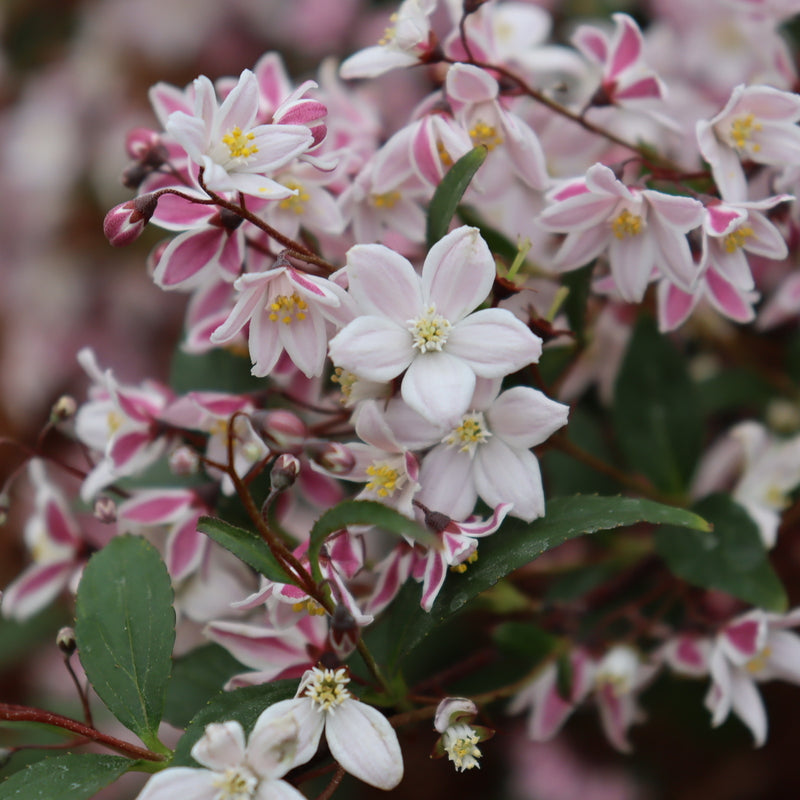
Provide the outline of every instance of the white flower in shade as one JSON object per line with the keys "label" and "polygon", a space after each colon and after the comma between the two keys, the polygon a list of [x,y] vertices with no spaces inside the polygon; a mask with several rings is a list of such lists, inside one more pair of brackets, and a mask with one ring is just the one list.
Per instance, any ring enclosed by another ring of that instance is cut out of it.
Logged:
{"label": "white flower in shade", "polygon": [[717,635],[709,660],[709,667],[712,683],[705,700],[706,706],[712,714],[712,725],[716,726],[722,723],[732,711],[746,724],[753,734],[756,746],[762,746],[766,740],[768,724],[764,705],[756,686],[757,682],[779,679],[800,685],[800,636],[785,629],[800,624],[800,608],[783,615],[772,614],[759,610],[752,611],[730,622]]}
{"label": "white flower in shade", "polygon": [[356,245],[348,253],[349,292],[362,312],[330,341],[329,350],[333,363],[367,380],[390,381],[405,371],[400,388],[404,401],[426,419],[438,421],[456,419],[467,411],[477,377],[499,378],[539,359],[542,341],[508,310],[493,308],[471,313],[487,298],[495,278],[495,264],[489,249],[476,228],[463,226],[446,235],[429,252],[419,276],[404,257],[381,245]]}
{"label": "white flower in shade", "polygon": [[275,124],[256,124],[260,103],[258,82],[251,70],[243,70],[237,84],[219,105],[212,81],[202,75],[194,81],[194,110],[192,115],[178,109],[169,116],[166,127],[167,131],[185,150],[189,157],[203,168],[203,180],[208,188],[216,192],[237,191],[263,198],[283,198],[293,195],[294,191],[270,178],[266,174],[285,166],[313,145],[313,134],[306,125]]}
{"label": "white flower in shade", "polygon": [[477,713],[477,708],[474,702],[466,698],[444,698],[437,707],[434,723],[435,730],[442,734],[434,750],[434,757],[446,754],[457,771],[461,772],[481,766],[478,761],[482,754],[477,745],[493,735],[493,730],[480,726],[472,726],[469,722]]}
{"label": "white flower in shade", "polygon": [[254,728],[246,745],[242,725],[234,721],[210,724],[191,750],[192,757],[205,768],[174,767],[166,769],[151,777],[136,800],[174,800],[179,797],[183,800],[303,800],[304,796],[296,789],[281,779],[296,763],[294,759],[298,729],[297,723],[290,715],[266,720],[263,713]]}
{"label": "white flower in shade", "polygon": [[797,94],[779,90],[769,86],[746,86],[742,84],[734,88],[725,107],[709,121],[697,121],[696,134],[700,151],[711,167],[713,176],[722,197],[729,201],[746,201],[748,196],[747,181],[741,162],[747,161],[784,167],[800,164],[800,129],[796,124],[800,119],[800,98]]}
{"label": "white flower in shade", "polygon": [[350,679],[343,668],[335,670],[314,667],[305,673],[300,683],[295,699],[282,701],[269,707],[259,719],[278,720],[287,715],[294,717],[299,727],[295,765],[307,762],[316,752],[323,730],[332,757],[350,774],[374,787],[389,790],[398,785],[403,778],[403,760],[397,736],[388,720],[379,711],[353,697],[346,686]]}

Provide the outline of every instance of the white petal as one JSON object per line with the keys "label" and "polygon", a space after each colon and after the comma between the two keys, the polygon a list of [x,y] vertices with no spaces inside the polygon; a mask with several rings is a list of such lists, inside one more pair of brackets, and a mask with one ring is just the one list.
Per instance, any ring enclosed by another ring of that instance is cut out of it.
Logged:
{"label": "white petal", "polygon": [[389,791],[399,784],[403,776],[403,764],[401,750],[394,730],[384,715],[373,707],[356,700],[346,701],[332,713],[328,714],[325,727],[327,741],[332,755],[346,771],[372,786]]}
{"label": "white petal", "polygon": [[487,420],[492,433],[501,437],[518,449],[525,449],[538,445],[566,423],[569,412],[569,406],[552,400],[538,390],[522,386],[512,388],[499,396],[487,413]]}
{"label": "white petal", "polygon": [[376,316],[362,316],[355,319],[339,332],[329,343],[330,356],[335,365],[340,366],[362,378],[381,382],[391,380],[402,372],[414,359],[411,334],[390,320]]}
{"label": "white petal", "polygon": [[191,750],[192,757],[199,763],[211,769],[219,771],[242,764],[245,753],[245,736],[241,724],[235,721],[228,721],[221,723],[212,723],[207,726],[203,735],[194,745]]}
{"label": "white petal", "polygon": [[151,777],[136,800],[174,800],[177,796],[184,800],[213,800],[217,797],[218,791],[213,782],[215,778],[214,774],[208,770],[179,767],[165,769]]}
{"label": "white petal", "polygon": [[475,374],[465,361],[445,352],[427,352],[416,357],[410,365],[402,381],[401,390],[403,400],[413,409],[430,421],[435,422],[451,420],[462,416],[468,409],[475,384]]}

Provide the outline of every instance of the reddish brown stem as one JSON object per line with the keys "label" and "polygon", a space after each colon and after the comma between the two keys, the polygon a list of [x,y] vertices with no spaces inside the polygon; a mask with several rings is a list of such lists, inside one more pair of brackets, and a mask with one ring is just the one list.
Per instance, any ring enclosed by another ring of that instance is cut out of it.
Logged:
{"label": "reddish brown stem", "polygon": [[51,725],[74,733],[81,737],[101,744],[124,755],[132,758],[158,762],[166,760],[165,756],[144,748],[102,733],[94,728],[72,719],[40,709],[4,703],[0,703],[0,719],[8,721],[33,722]]}

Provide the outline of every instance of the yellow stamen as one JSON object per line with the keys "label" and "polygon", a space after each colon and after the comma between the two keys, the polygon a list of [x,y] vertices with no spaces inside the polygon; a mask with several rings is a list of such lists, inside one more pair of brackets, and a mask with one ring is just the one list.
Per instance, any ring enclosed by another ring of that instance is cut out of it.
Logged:
{"label": "yellow stamen", "polygon": [[637,235],[641,232],[643,225],[643,220],[641,216],[630,213],[627,209],[624,209],[611,224],[612,229],[616,238],[621,240],[629,236],[633,236]]}
{"label": "yellow stamen", "polygon": [[398,487],[398,481],[400,477],[398,471],[390,466],[386,463],[375,462],[366,468],[366,472],[372,479],[367,483],[365,488],[369,491],[375,492],[379,497],[384,498],[393,494]]}
{"label": "yellow stamen", "polygon": [[738,249],[744,247],[747,239],[752,236],[754,232],[752,228],[748,226],[743,226],[726,235],[723,240],[725,249],[727,253],[732,254]]}
{"label": "yellow stamen", "polygon": [[287,188],[298,192],[280,201],[278,205],[281,210],[287,210],[292,211],[298,215],[302,215],[306,209],[305,205],[310,198],[310,196],[303,185],[299,182],[294,180],[287,180],[284,184]]}
{"label": "yellow stamen", "polygon": [[290,324],[294,319],[301,321],[305,319],[308,306],[305,300],[298,293],[293,293],[291,296],[281,295],[274,297],[267,307],[270,312],[269,317],[270,321],[275,322],[280,321],[285,324]]}
{"label": "yellow stamen", "polygon": [[337,669],[336,671],[328,669],[323,670],[315,667],[307,680],[304,695],[311,698],[315,707],[321,711],[331,711],[351,697],[350,691],[345,686],[350,680],[344,668]]}
{"label": "yellow stamen", "polygon": [[317,601],[312,598],[308,598],[304,600],[297,602],[292,605],[292,610],[298,613],[306,611],[305,612],[313,616],[321,616],[325,614],[325,610]]}
{"label": "yellow stamen", "polygon": [[490,152],[497,146],[502,144],[504,140],[499,134],[494,126],[489,125],[481,120],[472,128],[468,132],[472,141],[475,146],[480,145],[485,145]]}
{"label": "yellow stamen", "polygon": [[[393,41],[396,34],[395,26],[391,25],[387,26],[381,39],[379,40],[378,44],[382,46],[387,46]],[[390,22],[395,23],[398,18],[398,13],[393,13],[390,17]]]}
{"label": "yellow stamen", "polygon": [[236,126],[230,132],[223,136],[221,141],[228,146],[231,158],[246,158],[258,152],[258,146],[247,144],[254,139],[255,135],[251,132],[243,134],[240,127]]}
{"label": "yellow stamen", "polygon": [[470,412],[462,417],[460,424],[456,427],[442,440],[444,444],[458,448],[459,452],[465,452],[473,455],[478,445],[486,442],[491,433],[486,426],[483,412]]}
{"label": "yellow stamen", "polygon": [[468,565],[473,564],[478,560],[478,554],[476,549],[464,562],[459,564],[451,566],[450,570],[455,573],[462,574],[466,572],[468,568]]}
{"label": "yellow stamen", "polygon": [[372,194],[370,199],[373,205],[377,208],[381,208],[390,209],[394,207],[397,202],[401,199],[401,193],[398,191],[392,191],[382,194]]}
{"label": "yellow stamen", "polygon": [[752,113],[736,118],[731,122],[730,131],[730,136],[733,141],[736,148],[740,150],[745,150],[749,148],[753,152],[758,152],[761,148],[759,144],[751,142],[753,132],[762,131],[762,125],[755,121],[755,115]]}
{"label": "yellow stamen", "polygon": [[772,651],[770,647],[766,646],[755,656],[746,663],[745,667],[748,672],[752,674],[756,674],[764,670],[771,655],[772,655]]}
{"label": "yellow stamen", "polygon": [[258,778],[244,767],[229,767],[212,781],[212,786],[220,792],[215,796],[216,800],[251,800],[258,785]]}
{"label": "yellow stamen", "polygon": [[446,318],[436,313],[435,305],[430,305],[419,318],[407,321],[408,329],[412,334],[413,338],[412,346],[423,354],[433,350],[441,351],[447,339],[452,325]]}
{"label": "yellow stamen", "polygon": [[342,395],[341,403],[345,404],[350,400],[353,388],[359,379],[354,373],[344,370],[340,367],[336,367],[331,377],[331,381],[338,384]]}

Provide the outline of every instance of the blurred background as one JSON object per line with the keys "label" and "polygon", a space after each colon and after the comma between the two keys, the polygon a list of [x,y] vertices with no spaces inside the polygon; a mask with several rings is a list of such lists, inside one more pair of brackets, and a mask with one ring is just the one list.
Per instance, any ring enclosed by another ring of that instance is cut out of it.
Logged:
{"label": "blurred background", "polygon": [[[133,126],[156,126],[146,92],[157,80],[183,86],[201,73],[213,78],[238,74],[269,50],[279,50],[295,80],[313,76],[321,58],[339,58],[378,39],[395,4],[362,0],[75,0],[1,0],[0,7],[0,433],[0,478],[4,478],[21,462],[21,452],[5,441],[35,442],[54,401],[65,392],[83,399],[87,382],[74,357],[80,347],[93,346],[99,362],[123,381],[137,383],[145,377],[166,380],[171,355],[180,337],[185,298],[157,290],[146,273],[147,254],[160,237],[151,231],[130,247],[114,251],[101,233],[105,211],[132,196],[119,180],[126,163],[125,135]],[[734,719],[713,733],[702,705],[704,685],[667,679],[659,682],[644,696],[655,722],[634,729],[634,754],[621,757],[605,742],[593,709],[582,710],[557,740],[548,744],[526,743],[519,720],[485,744],[481,771],[456,776],[447,761],[428,762],[433,736],[418,736],[407,743],[405,780],[395,796],[426,800],[445,795],[520,800],[735,800],[800,797],[800,766],[796,755],[800,690],[782,684],[763,687],[770,717],[770,740],[763,750],[753,750],[749,733]],[[73,715],[81,714],[53,640],[59,626],[70,621],[52,609],[24,626],[0,621],[0,701],[35,705]],[[402,119],[421,97],[415,79],[401,73],[386,77],[374,95],[387,119]],[[21,503],[0,532],[0,587],[17,575],[26,561],[20,535],[25,512]],[[602,16],[625,9],[646,22],[647,8],[630,2],[576,2],[546,3],[558,16]],[[101,795],[109,800],[135,797],[137,777]],[[443,646],[443,660],[458,652],[457,639],[471,634],[456,628]],[[337,796],[372,797],[352,781]],[[18,768],[27,755],[19,752],[6,770]],[[15,736],[0,730],[0,745]]]}

